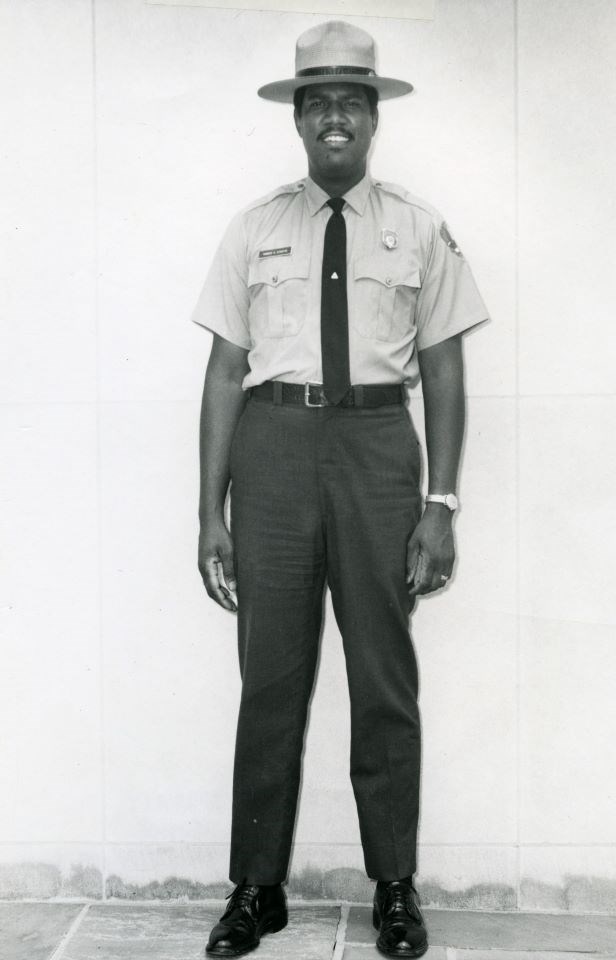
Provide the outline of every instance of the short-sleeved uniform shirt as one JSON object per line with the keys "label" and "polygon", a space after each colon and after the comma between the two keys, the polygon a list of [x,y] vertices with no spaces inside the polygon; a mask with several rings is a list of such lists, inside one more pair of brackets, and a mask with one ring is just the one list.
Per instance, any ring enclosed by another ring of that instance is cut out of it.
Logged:
{"label": "short-sleeved uniform shirt", "polygon": [[[397,185],[377,181],[367,175],[345,195],[344,215],[347,234],[347,288],[351,384],[404,383],[418,375],[417,352],[486,320],[488,315],[467,263],[438,212]],[[325,226],[332,213],[327,194],[309,177],[281,187],[246,208],[232,219],[216,254],[191,319],[248,352],[250,370],[243,383],[244,390],[270,379],[297,383],[322,382],[320,330],[321,274]]]}

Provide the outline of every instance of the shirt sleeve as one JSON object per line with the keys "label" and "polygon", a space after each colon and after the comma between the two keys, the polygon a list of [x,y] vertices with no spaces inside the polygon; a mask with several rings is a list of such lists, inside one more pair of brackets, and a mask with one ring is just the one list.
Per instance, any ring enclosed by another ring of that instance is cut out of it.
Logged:
{"label": "shirt sleeve", "polygon": [[453,239],[443,220],[433,222],[431,249],[417,302],[416,317],[418,350],[425,349],[488,319],[488,313],[463,254]]}
{"label": "shirt sleeve", "polygon": [[245,349],[250,349],[252,345],[248,322],[249,297],[248,293],[247,276],[246,242],[242,216],[238,214],[230,223],[216,252],[195,308],[190,319],[236,345]]}

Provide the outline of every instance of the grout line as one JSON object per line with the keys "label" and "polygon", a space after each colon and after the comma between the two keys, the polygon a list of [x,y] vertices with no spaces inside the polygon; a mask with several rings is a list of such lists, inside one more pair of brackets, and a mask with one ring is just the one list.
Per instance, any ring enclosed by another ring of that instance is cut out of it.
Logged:
{"label": "grout line", "polygon": [[[107,847],[158,847],[165,846],[178,847],[227,848],[229,843],[221,841],[163,840],[146,841],[130,840],[106,840]],[[4,847],[73,847],[80,848],[87,847],[96,848],[101,847],[102,840],[69,840],[29,839],[27,840],[0,840],[0,850]],[[513,840],[508,842],[488,841],[428,842],[418,844],[418,849],[488,849],[505,850],[518,848],[517,842]],[[520,848],[555,850],[564,849],[586,850],[593,849],[616,849],[616,842],[589,841],[571,842],[525,841],[519,843]],[[352,847],[360,850],[360,844],[321,841],[306,844],[307,847],[340,848]],[[203,882],[209,884],[233,885],[225,878],[215,878]],[[608,624],[596,624],[596,626],[611,626]],[[574,624],[579,621],[566,621]],[[351,866],[350,869],[362,869]]]}
{"label": "grout line", "polygon": [[513,122],[514,144],[514,339],[515,345],[514,461],[515,467],[515,502],[514,506],[515,524],[515,599],[516,622],[515,701],[515,792],[516,832],[516,909],[520,911],[522,873],[521,850],[521,708],[521,576],[520,569],[521,555],[520,544],[521,528],[520,505],[520,300],[520,249],[519,244],[520,222],[519,121],[519,13],[518,0],[513,0]]}
{"label": "grout line", "polygon": [[[0,898],[0,905],[44,904],[50,906],[79,904],[89,908],[102,906],[105,910],[120,909],[129,910],[134,907],[157,907],[210,908],[218,910],[225,901],[221,898],[186,899],[182,898],[170,899],[123,899],[107,898],[104,903],[99,899],[89,900],[57,897],[51,898]],[[581,920],[608,919],[612,922],[616,917],[615,911],[586,911],[551,908],[535,908],[527,907],[523,910],[470,907],[455,907],[430,904],[423,908],[427,914],[451,914],[460,916],[473,915],[473,917],[514,917],[519,920],[530,917],[576,918]],[[345,906],[371,911],[373,901],[345,901],[344,904],[336,900],[296,900],[291,897],[288,901],[289,906],[298,911],[308,910],[318,907],[332,908]],[[345,945],[356,947],[366,946],[373,947],[371,943],[345,939]],[[48,960],[57,960],[54,956]],[[609,960],[616,960],[616,956]]]}
{"label": "grout line", "polygon": [[345,949],[346,934],[350,908],[349,903],[344,903],[340,905],[340,919],[336,931],[334,947],[332,955],[332,960],[342,960]]}
{"label": "grout line", "polygon": [[102,555],[103,526],[102,521],[102,478],[101,397],[100,325],[100,298],[99,277],[100,259],[99,236],[99,196],[98,183],[99,161],[98,128],[98,105],[96,31],[96,0],[91,0],[92,76],[93,169],[93,203],[94,209],[93,226],[94,296],[96,418],[96,477],[97,543],[97,585],[98,607],[99,675],[100,771],[101,777],[101,790],[100,807],[102,850],[101,865],[101,897],[106,900],[107,853],[106,838],[106,805],[107,783],[106,756],[106,721],[104,688],[105,678],[105,662],[103,628],[102,573],[103,562]]}
{"label": "grout line", "polygon": [[[141,398],[132,396],[127,398],[111,399],[56,399],[49,397],[34,399],[0,399],[0,407],[12,407],[43,406],[47,408],[66,406],[95,406],[99,404],[103,407],[120,406],[177,406],[198,407],[201,402],[190,398],[180,399],[174,397],[162,398]],[[595,392],[589,391],[579,392],[575,391],[568,393],[542,393],[532,392],[516,394],[507,392],[498,394],[466,393],[466,399],[470,401],[494,400],[515,401],[540,400],[544,401],[565,400],[586,400],[590,399],[611,400],[616,399],[616,393],[612,391]],[[412,406],[422,402],[421,395],[410,394],[409,401]]]}
{"label": "grout line", "polygon": [[60,960],[65,954],[67,946],[80,926],[88,912],[90,905],[88,902],[82,909],[73,921],[68,930],[58,945],[50,955],[49,960]]}

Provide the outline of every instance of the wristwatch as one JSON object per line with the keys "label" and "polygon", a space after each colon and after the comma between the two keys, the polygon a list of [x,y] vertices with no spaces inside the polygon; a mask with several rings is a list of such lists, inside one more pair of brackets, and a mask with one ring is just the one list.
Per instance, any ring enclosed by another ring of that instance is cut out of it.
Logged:
{"label": "wristwatch", "polygon": [[435,494],[428,494],[425,498],[426,503],[432,502],[441,503],[448,507],[449,510],[453,512],[458,508],[459,503],[455,494],[451,493],[448,493],[443,495]]}

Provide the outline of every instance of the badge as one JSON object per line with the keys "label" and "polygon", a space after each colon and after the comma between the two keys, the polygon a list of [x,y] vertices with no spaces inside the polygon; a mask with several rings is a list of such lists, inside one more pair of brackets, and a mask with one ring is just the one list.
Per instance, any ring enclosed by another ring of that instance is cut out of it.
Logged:
{"label": "badge", "polygon": [[440,235],[450,250],[458,256],[462,258],[463,256],[462,252],[450,233],[445,222],[443,222],[440,229]]}
{"label": "badge", "polygon": [[381,236],[382,242],[386,249],[391,250],[395,249],[398,245],[398,236],[396,232],[390,229],[384,228],[381,232]]}

